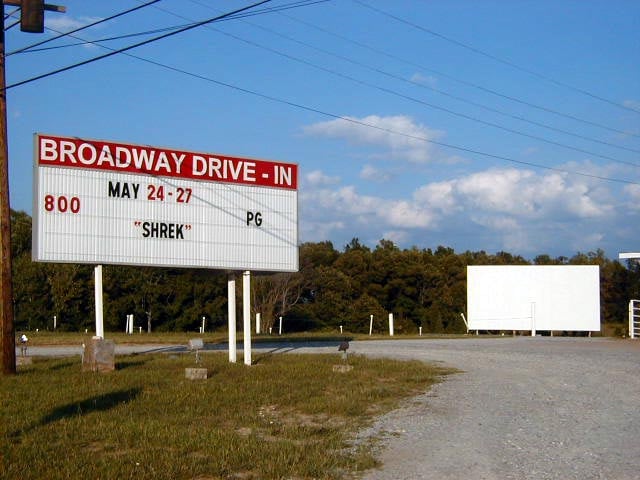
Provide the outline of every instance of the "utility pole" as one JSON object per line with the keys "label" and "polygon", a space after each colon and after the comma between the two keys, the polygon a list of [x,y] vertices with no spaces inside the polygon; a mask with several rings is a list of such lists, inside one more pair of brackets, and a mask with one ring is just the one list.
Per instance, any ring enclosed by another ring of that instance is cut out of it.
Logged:
{"label": "utility pole", "polygon": [[[4,20],[0,34],[0,252],[1,256],[0,265],[0,323],[2,347],[2,371],[3,375],[16,374],[15,341],[13,318],[13,300],[11,271],[12,267],[11,254],[11,233],[9,195],[8,160],[7,127],[5,77],[5,38]],[[2,14],[4,18],[4,2],[0,0],[2,4]]]}
{"label": "utility pole", "polygon": [[[16,374],[15,340],[12,281],[11,228],[9,186],[8,163],[8,144],[6,102],[5,52],[4,20],[0,32],[0,256],[0,335],[2,366],[2,375]],[[44,32],[44,10],[65,11],[59,7],[44,4],[43,0],[0,0],[0,12],[4,18],[4,4],[21,7],[21,30],[26,32],[39,33]]]}

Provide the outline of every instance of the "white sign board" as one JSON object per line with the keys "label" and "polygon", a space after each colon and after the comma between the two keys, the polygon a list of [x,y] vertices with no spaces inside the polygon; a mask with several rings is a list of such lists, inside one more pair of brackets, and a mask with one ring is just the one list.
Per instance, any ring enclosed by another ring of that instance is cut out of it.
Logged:
{"label": "white sign board", "polygon": [[37,134],[35,140],[33,257],[35,261],[189,267],[263,271],[298,271],[297,194],[297,164],[286,163],[101,141]]}
{"label": "white sign board", "polygon": [[554,266],[467,266],[467,306],[468,328],[472,330],[502,330],[593,331],[600,331],[600,303],[599,266],[552,265]]}

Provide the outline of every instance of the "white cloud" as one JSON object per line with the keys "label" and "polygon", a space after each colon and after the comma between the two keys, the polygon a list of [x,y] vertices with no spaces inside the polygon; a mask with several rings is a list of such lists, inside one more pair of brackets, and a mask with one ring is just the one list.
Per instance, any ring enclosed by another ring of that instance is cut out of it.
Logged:
{"label": "white cloud", "polygon": [[415,191],[413,196],[415,201],[428,206],[445,214],[452,213],[458,208],[457,201],[454,190],[455,186],[455,182],[451,181],[446,181],[442,182],[437,182],[428,184],[421,187]]}
{"label": "white cloud", "polygon": [[[615,199],[611,185],[591,179],[554,172],[540,172],[510,168],[484,170],[450,180],[428,183],[404,195],[389,199],[373,195],[362,195],[354,185],[333,188],[325,185],[302,192],[302,219],[327,234],[324,239],[333,239],[332,235],[343,234],[347,240],[353,237],[375,239],[388,238],[399,244],[422,245],[434,238],[450,238],[453,247],[460,238],[473,244],[472,249],[504,250],[519,254],[551,253],[561,245],[565,248],[564,255],[580,250],[587,251],[602,247],[603,243],[619,232],[612,228],[615,223],[619,201]],[[629,185],[623,191],[636,207],[636,212],[640,211],[640,186]]]}
{"label": "white cloud", "polygon": [[385,219],[390,226],[397,227],[401,227],[409,229],[418,228],[428,228],[434,225],[435,215],[429,209],[419,206],[412,202],[394,200],[396,201],[385,201],[381,202],[378,214],[381,218]]}
{"label": "white cloud", "polygon": [[416,73],[411,76],[410,80],[415,83],[426,85],[426,86],[435,88],[437,84],[437,78],[433,76],[429,75],[425,75],[418,73]]}
{"label": "white cloud", "polygon": [[430,129],[425,126],[415,123],[413,119],[404,115],[381,117],[374,114],[363,118],[350,117],[322,122],[307,126],[303,129],[306,134],[311,135],[343,139],[354,144],[375,146],[384,148],[386,156],[414,163],[425,163],[433,160],[433,145],[428,142],[443,137],[443,132]]}
{"label": "white cloud", "polygon": [[329,176],[325,174],[319,170],[314,170],[305,175],[306,182],[311,186],[319,186],[334,185],[340,183],[340,177],[334,176]]}
{"label": "white cloud", "polygon": [[333,238],[336,234],[336,232],[340,232],[344,230],[345,224],[339,221],[329,221],[325,222],[319,221],[314,222],[303,222],[301,226],[301,233],[302,241],[306,242],[310,241],[314,241],[318,242]]}
{"label": "white cloud", "polygon": [[629,198],[628,207],[633,210],[640,211],[640,185],[634,185],[626,185],[623,190],[624,194]]}
{"label": "white cloud", "polygon": [[374,167],[370,165],[365,165],[361,170],[359,176],[362,179],[374,182],[385,182],[389,181],[392,177],[390,173]]}
{"label": "white cloud", "polygon": [[456,182],[456,190],[465,200],[469,206],[483,210],[504,213],[511,213],[528,214],[535,210],[535,199],[536,195],[532,195],[534,189],[531,183],[532,172],[523,170],[509,169],[507,170],[496,170],[477,173]]}
{"label": "white cloud", "polygon": [[101,20],[97,17],[80,17],[76,18],[65,14],[66,15],[46,15],[46,26],[58,32],[67,32]]}
{"label": "white cloud", "polygon": [[332,190],[325,188],[303,192],[301,198],[303,203],[302,214],[312,222],[340,222],[354,229],[364,227],[382,230],[391,228],[400,229],[429,228],[434,219],[433,213],[415,202],[400,199],[390,200],[379,197],[359,194],[354,186],[348,186]]}
{"label": "white cloud", "polygon": [[511,168],[490,170],[473,174],[456,181],[455,190],[468,206],[484,211],[523,216],[530,218],[540,218],[549,214],[563,212],[571,216],[582,218],[599,217],[611,213],[610,197],[605,189],[592,187],[588,181],[555,172],[544,174],[537,174],[532,171]]}
{"label": "white cloud", "polygon": [[636,110],[640,112],[640,101],[636,100],[629,99],[624,101],[623,100],[623,105],[626,107]]}
{"label": "white cloud", "polygon": [[406,243],[410,240],[410,236],[409,232],[405,231],[394,230],[390,230],[382,233],[381,237],[377,240],[384,239],[389,240],[393,242],[394,244],[399,245]]}

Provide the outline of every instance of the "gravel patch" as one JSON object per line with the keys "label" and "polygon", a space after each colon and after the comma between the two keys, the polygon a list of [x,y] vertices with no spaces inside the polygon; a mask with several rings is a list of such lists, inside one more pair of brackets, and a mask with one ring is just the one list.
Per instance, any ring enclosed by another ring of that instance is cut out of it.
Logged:
{"label": "gravel patch", "polygon": [[372,428],[360,433],[361,438],[383,435],[384,440],[379,457],[383,463],[382,469],[365,473],[363,480],[404,479],[497,479],[574,480],[603,479],[628,480],[640,478],[640,342],[599,338],[504,337],[506,338],[378,342],[352,342],[353,351],[367,355],[438,362],[460,369],[462,373],[452,375],[402,408],[380,418]]}

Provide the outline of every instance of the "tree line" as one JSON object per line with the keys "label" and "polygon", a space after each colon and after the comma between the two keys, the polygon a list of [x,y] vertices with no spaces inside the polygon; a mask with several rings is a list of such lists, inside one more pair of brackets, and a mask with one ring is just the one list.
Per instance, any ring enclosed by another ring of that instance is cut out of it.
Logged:
{"label": "tree line", "polygon": [[[603,323],[617,325],[617,333],[624,333],[629,299],[640,298],[640,267],[637,262],[626,265],[607,258],[602,250],[555,258],[542,254],[529,261],[522,257],[505,252],[489,254],[484,251],[457,253],[449,247],[400,249],[391,241],[382,239],[372,250],[355,238],[340,251],[329,241],[304,243],[300,247],[300,270],[294,273],[252,274],[251,283],[252,316],[260,312],[263,333],[276,324],[280,316],[285,318],[286,331],[337,330],[341,325],[347,332],[368,332],[370,315],[374,315],[378,332],[385,330],[388,313],[393,313],[396,333],[417,333],[420,326],[424,333],[459,333],[467,331],[460,313],[466,311],[466,265],[600,265],[601,317]],[[227,328],[227,282],[229,273],[217,270],[119,266],[105,265],[103,269],[104,325],[107,331],[124,331],[127,314],[134,314],[135,326],[147,331],[196,331],[205,317],[208,330]],[[31,217],[23,212],[11,211],[15,329],[19,330],[52,329],[55,315],[58,329],[72,331],[95,328],[92,265],[41,263],[31,261]]]}

